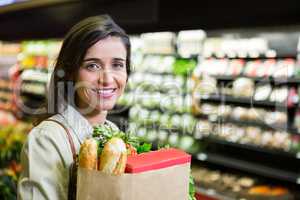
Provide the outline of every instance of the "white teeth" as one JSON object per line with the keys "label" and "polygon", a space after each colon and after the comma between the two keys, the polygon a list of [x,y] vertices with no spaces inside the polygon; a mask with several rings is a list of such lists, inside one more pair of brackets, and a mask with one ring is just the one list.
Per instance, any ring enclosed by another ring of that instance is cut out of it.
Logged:
{"label": "white teeth", "polygon": [[109,94],[114,92],[114,89],[100,89],[95,91],[98,93],[101,94]]}

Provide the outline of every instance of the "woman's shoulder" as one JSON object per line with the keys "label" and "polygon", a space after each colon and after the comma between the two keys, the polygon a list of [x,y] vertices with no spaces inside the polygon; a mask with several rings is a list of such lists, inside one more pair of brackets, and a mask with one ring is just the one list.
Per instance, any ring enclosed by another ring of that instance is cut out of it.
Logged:
{"label": "woman's shoulder", "polygon": [[56,141],[58,141],[58,139],[60,139],[64,137],[64,133],[63,135],[64,129],[59,124],[54,122],[53,119],[53,117],[50,117],[40,122],[39,124],[32,128],[28,135],[28,137],[29,139],[40,138],[40,139],[45,138]]}

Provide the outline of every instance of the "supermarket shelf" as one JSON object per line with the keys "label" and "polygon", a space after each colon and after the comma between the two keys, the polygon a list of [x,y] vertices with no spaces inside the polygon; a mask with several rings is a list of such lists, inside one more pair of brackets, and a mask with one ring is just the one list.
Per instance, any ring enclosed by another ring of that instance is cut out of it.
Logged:
{"label": "supermarket shelf", "polygon": [[47,83],[47,81],[37,80],[28,80],[24,79],[26,80],[22,80],[22,83],[30,83],[40,85],[46,85]]}
{"label": "supermarket shelf", "polygon": [[202,195],[204,195],[210,198],[212,198],[218,200],[236,200],[236,199],[229,197],[223,195],[217,192],[216,190],[212,189],[205,189],[200,187],[196,185],[195,187],[196,193],[198,193]]}
{"label": "supermarket shelf", "polygon": [[268,101],[256,101],[252,99],[248,98],[235,97],[227,95],[209,95],[207,96],[203,96],[199,99],[203,102],[209,102],[216,103],[227,104],[245,107],[259,107],[264,108],[275,109],[284,110],[290,107],[293,107],[293,105],[289,105],[289,106],[285,103],[272,102]]}
{"label": "supermarket shelf", "polygon": [[215,153],[203,152],[196,155],[196,159],[200,161],[207,162],[227,167],[248,172],[262,176],[280,180],[290,182],[296,184],[300,184],[300,174],[289,172],[279,169],[266,166],[262,164],[255,163],[243,160],[238,159],[231,157],[218,154]]}
{"label": "supermarket shelf", "polygon": [[41,94],[37,94],[23,91],[21,91],[21,96],[26,96],[32,98],[36,100],[45,100],[46,98],[46,96]]}
{"label": "supermarket shelf", "polygon": [[285,131],[292,134],[298,134],[298,132],[296,128],[292,127],[290,127],[286,124],[267,124],[263,122],[259,121],[254,121],[240,120],[229,118],[225,118],[219,117],[214,121],[210,121],[213,123],[221,123],[219,124],[230,123],[235,124],[239,126],[252,126],[259,127],[266,130],[276,130],[274,131],[280,130]]}
{"label": "supermarket shelf", "polygon": [[160,72],[156,71],[158,72],[152,71],[146,71],[148,70],[144,71],[143,70],[141,71],[133,71],[133,73],[146,73],[155,75],[166,76],[166,75],[179,76],[177,75],[176,75],[172,72]]}
{"label": "supermarket shelf", "polygon": [[213,75],[213,77],[217,79],[219,81],[226,82],[230,82],[235,80],[238,78],[247,78],[251,79],[257,83],[261,83],[264,84],[268,83],[276,85],[291,84],[300,84],[300,78],[292,77],[282,78],[264,77],[252,77],[241,75],[236,76],[222,75]]}
{"label": "supermarket shelf", "polygon": [[12,93],[14,91],[10,88],[6,87],[0,87],[0,92]]}
{"label": "supermarket shelf", "polygon": [[168,54],[164,53],[144,53],[145,56],[149,55],[150,56],[158,56],[162,57],[166,56],[170,56],[180,59],[192,59],[197,60],[199,55],[198,54],[194,55],[191,55],[187,57],[184,57],[177,53],[166,53]]}
{"label": "supermarket shelf", "polygon": [[295,59],[297,58],[296,51],[295,54],[285,54],[273,55],[269,55],[266,53],[262,53],[254,55],[247,54],[242,56],[243,55],[234,54],[236,55],[230,56],[225,54],[223,55],[218,55],[214,53],[210,56],[205,56],[206,59],[212,58],[221,59],[240,59],[249,60],[253,60],[260,59],[258,60],[271,59],[286,59],[291,58]]}
{"label": "supermarket shelf", "polygon": [[289,158],[300,159],[300,152],[296,153],[288,152],[282,150],[269,148],[256,145],[248,144],[242,144],[240,143],[227,141],[223,139],[220,139],[216,137],[212,137],[208,136],[209,137],[204,137],[200,140],[206,142],[213,143],[221,145],[224,145],[232,147],[239,149],[244,149],[259,153],[268,154],[274,156],[287,157]]}

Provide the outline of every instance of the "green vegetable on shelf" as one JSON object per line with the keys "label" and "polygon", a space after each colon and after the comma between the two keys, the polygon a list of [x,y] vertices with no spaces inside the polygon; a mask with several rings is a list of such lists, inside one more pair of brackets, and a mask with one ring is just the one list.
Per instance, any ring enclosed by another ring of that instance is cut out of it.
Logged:
{"label": "green vegetable on shelf", "polygon": [[192,72],[195,68],[197,64],[196,60],[192,59],[187,59],[179,58],[181,59],[176,59],[175,63],[173,65],[173,73],[177,75],[181,75],[185,76]]}

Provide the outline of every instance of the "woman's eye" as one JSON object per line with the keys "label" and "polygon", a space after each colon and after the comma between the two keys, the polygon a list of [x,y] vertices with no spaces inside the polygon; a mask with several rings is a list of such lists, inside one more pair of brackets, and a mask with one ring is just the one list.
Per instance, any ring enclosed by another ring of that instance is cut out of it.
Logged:
{"label": "woman's eye", "polygon": [[124,68],[124,64],[122,63],[114,63],[113,66],[115,68]]}
{"label": "woman's eye", "polygon": [[94,63],[92,63],[87,65],[86,64],[86,69],[87,69],[91,71],[96,71],[100,69],[100,66]]}

